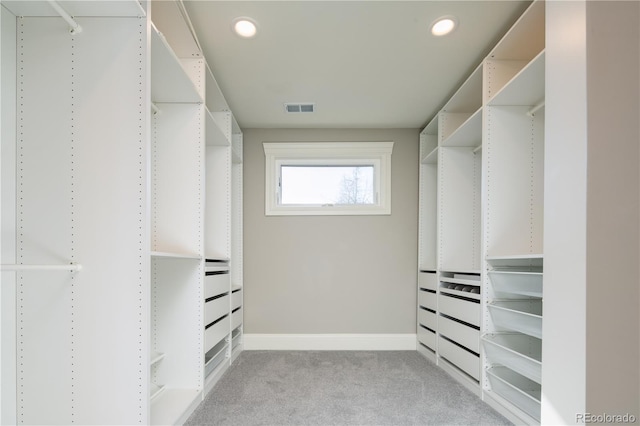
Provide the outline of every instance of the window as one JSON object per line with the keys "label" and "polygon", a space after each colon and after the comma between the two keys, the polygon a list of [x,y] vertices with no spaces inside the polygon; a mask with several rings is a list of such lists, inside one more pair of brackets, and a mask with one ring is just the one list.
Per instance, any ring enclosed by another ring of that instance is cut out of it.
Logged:
{"label": "window", "polygon": [[264,143],[265,159],[265,215],[361,215],[390,214],[391,155],[393,142],[309,142],[307,143]]}

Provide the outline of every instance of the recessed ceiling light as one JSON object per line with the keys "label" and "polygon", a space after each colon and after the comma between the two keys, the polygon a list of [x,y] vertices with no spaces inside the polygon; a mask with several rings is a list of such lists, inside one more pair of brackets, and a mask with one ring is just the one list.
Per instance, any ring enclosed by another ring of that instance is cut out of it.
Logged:
{"label": "recessed ceiling light", "polygon": [[431,26],[431,31],[434,36],[442,36],[451,33],[455,29],[457,25],[457,21],[455,17],[451,16],[445,16],[436,20]]}
{"label": "recessed ceiling light", "polygon": [[246,38],[251,38],[255,36],[257,32],[257,28],[256,24],[252,19],[244,17],[234,19],[233,28],[234,32],[241,37]]}

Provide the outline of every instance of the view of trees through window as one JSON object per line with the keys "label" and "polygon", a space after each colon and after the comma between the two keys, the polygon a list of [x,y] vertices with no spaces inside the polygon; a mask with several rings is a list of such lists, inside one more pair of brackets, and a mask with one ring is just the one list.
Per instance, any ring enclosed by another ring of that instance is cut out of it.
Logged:
{"label": "view of trees through window", "polygon": [[363,205],[375,203],[374,180],[374,167],[370,165],[359,165],[355,166],[343,165],[336,166],[282,165],[281,170],[280,190],[281,194],[281,205],[324,205],[328,204],[339,205]]}

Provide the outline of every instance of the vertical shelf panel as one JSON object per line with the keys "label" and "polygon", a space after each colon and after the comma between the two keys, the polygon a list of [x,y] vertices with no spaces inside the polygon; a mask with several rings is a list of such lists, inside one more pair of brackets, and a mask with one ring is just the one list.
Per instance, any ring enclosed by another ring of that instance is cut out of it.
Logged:
{"label": "vertical shelf panel", "polygon": [[231,185],[231,146],[206,146],[206,186],[205,227],[205,254],[208,259],[230,259],[231,255],[231,195],[230,191]]}
{"label": "vertical shelf panel", "polygon": [[530,107],[486,107],[485,141],[483,154],[486,158],[486,200],[485,231],[486,256],[542,253],[543,213],[543,199],[544,113],[538,113],[533,117],[526,114]]}
{"label": "vertical shelf panel", "polygon": [[[17,58],[17,44],[16,17],[0,6],[1,30],[0,63],[1,67],[0,110],[0,142],[0,186],[0,208],[1,233],[0,264],[15,264],[17,246],[17,195],[16,191],[17,165],[17,134],[16,130],[17,116],[16,100],[17,72],[16,62]],[[17,334],[16,273],[2,271],[0,275],[0,311],[2,315],[0,334],[2,341],[0,348],[0,366],[2,405],[0,409],[0,424],[17,424],[16,412],[17,366]]]}
{"label": "vertical shelf panel", "polygon": [[[79,262],[85,266],[81,273],[24,272],[17,275],[24,286],[18,319],[22,329],[18,350],[19,364],[17,421],[25,423],[135,423],[148,421],[147,385],[148,307],[148,277],[146,199],[148,104],[144,96],[146,68],[146,20],[126,18],[77,18],[85,30],[82,37],[71,37],[63,20],[56,18],[19,18],[20,47],[19,86],[22,93],[18,101],[20,135],[18,139],[20,210],[21,233],[18,237],[18,261],[37,264]],[[116,369],[107,368],[115,359],[120,360]]]}
{"label": "vertical shelf panel", "polygon": [[438,184],[439,228],[439,270],[465,272],[480,271],[480,251],[481,247],[480,238],[480,166],[479,155],[470,148],[441,147],[440,152]]}
{"label": "vertical shelf panel", "polygon": [[242,147],[242,133],[235,133],[233,136],[233,142],[234,160],[232,166],[232,185],[231,190],[232,194],[231,235],[232,233],[231,247],[231,265],[232,284],[236,286],[243,286],[243,235],[242,231],[243,217],[243,198],[242,200],[243,180]]}
{"label": "vertical shelf panel", "polygon": [[204,122],[204,106],[196,104],[160,104],[162,112],[153,116],[152,168],[151,172],[152,178],[152,243],[151,248],[155,251],[191,254],[202,253],[203,235],[202,230],[204,171],[202,167],[204,155],[204,142],[202,137]]}
{"label": "vertical shelf panel", "polygon": [[202,333],[204,327],[201,306],[203,302],[203,265],[199,260],[187,259],[156,258],[152,259],[152,297],[151,301],[152,315],[152,351],[166,354],[164,358],[154,369],[151,381],[157,385],[164,386],[168,389],[202,389],[203,363],[204,359]]}
{"label": "vertical shelf panel", "polygon": [[419,268],[425,270],[435,270],[437,266],[437,204],[436,200],[437,196],[437,180],[438,166],[436,162],[435,164],[420,164],[420,223],[419,229],[420,251]]}
{"label": "vertical shelf panel", "polygon": [[438,167],[437,163],[438,157],[438,129],[439,119],[436,115],[420,134],[420,157],[419,180],[419,196],[418,257],[418,266],[420,270],[436,270],[437,266],[437,191]]}
{"label": "vertical shelf panel", "polygon": [[[135,18],[80,18],[79,22],[84,30],[81,37],[73,37],[72,67],[75,79],[70,100],[74,109],[71,125],[73,183],[72,204],[74,211],[72,234],[75,256],[73,260],[84,264],[73,290],[73,345],[74,421],[81,423],[124,423],[148,421],[147,385],[148,381],[148,305],[149,301],[148,221],[144,219],[147,212],[148,99],[142,89],[147,85],[146,20]],[[105,368],[118,359],[117,368]]]}

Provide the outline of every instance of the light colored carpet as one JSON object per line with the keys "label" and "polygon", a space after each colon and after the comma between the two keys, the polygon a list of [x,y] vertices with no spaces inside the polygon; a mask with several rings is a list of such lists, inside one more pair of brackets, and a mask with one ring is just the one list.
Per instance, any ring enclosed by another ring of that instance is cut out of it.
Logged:
{"label": "light colored carpet", "polygon": [[216,386],[187,421],[187,425],[468,425],[474,424],[507,425],[508,421],[436,366],[414,351],[243,351]]}

